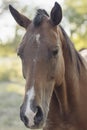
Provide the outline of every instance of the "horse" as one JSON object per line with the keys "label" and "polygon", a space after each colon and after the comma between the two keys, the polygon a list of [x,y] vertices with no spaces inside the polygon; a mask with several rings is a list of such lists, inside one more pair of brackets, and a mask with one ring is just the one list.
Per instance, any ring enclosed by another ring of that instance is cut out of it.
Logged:
{"label": "horse", "polygon": [[33,20],[31,20],[22,14],[9,4],[9,8],[12,15],[18,24],[26,29],[26,32],[18,48],[17,54],[21,58],[22,64],[22,68],[23,76],[25,79],[25,90],[24,99],[22,104],[20,108],[20,117],[23,122],[27,128],[33,129],[54,130],[87,130],[87,64],[84,59],[80,54],[75,48],[74,45],[63,28],[60,24],[62,19],[62,9],[59,3],[55,2],[53,7],[51,10],[50,15],[43,9],[38,9],[35,16]]}
{"label": "horse", "polygon": [[84,48],[79,51],[79,53],[83,56],[86,61],[87,61],[87,48]]}

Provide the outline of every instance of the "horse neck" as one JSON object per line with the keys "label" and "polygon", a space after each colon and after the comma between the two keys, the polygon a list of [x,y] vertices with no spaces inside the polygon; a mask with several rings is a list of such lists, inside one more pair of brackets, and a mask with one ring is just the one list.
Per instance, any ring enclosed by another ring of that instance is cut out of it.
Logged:
{"label": "horse neck", "polygon": [[[66,113],[68,109],[68,111],[73,111],[73,109],[77,109],[79,101],[79,78],[80,68],[82,63],[80,64],[81,61],[79,61],[80,58],[77,51],[75,49],[72,42],[71,42],[69,38],[63,29],[60,26],[61,32],[62,38],[61,36],[62,46],[63,54],[65,65],[65,76],[63,82],[61,86],[62,90],[61,88],[62,98],[63,96],[61,103]],[[57,91],[58,87],[56,90],[56,96],[57,94],[61,96],[60,92],[59,91],[58,89]],[[61,101],[61,98],[60,99]]]}

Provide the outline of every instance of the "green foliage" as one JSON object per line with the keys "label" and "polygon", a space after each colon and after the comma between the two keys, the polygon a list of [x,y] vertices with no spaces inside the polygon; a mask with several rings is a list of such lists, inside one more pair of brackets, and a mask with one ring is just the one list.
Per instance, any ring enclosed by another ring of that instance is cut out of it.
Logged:
{"label": "green foliage", "polygon": [[0,56],[5,56],[3,57],[8,56],[13,56],[15,54],[16,50],[17,49],[13,47],[13,44],[9,44],[7,43],[5,44],[0,44]]}
{"label": "green foliage", "polygon": [[[9,40],[5,43],[1,42],[0,45],[0,56],[5,56],[3,57],[8,56],[12,56],[16,54],[17,52],[18,45],[20,44],[21,38],[23,34],[24,33],[20,34],[21,31],[17,25],[15,28],[15,35],[13,39],[11,40],[7,39]],[[23,30],[23,32],[24,32],[24,31]]]}
{"label": "green foliage", "polygon": [[79,13],[85,15],[83,14],[87,13],[87,0],[76,0],[78,1],[74,0],[71,2],[71,0],[67,0],[63,2],[66,4],[66,9],[67,7],[71,7],[75,8],[75,10]]}
{"label": "green foliage", "polygon": [[23,80],[21,67],[21,63],[18,61],[20,60],[16,58],[18,57],[10,57],[12,58],[4,57],[6,58],[1,57],[0,60],[0,81],[22,81]]}
{"label": "green foliage", "polygon": [[71,37],[72,39],[75,43],[76,48],[79,49],[83,48],[87,48],[87,42],[86,44],[87,38],[87,0],[73,0],[71,3],[71,0],[66,0],[64,3],[65,7],[64,12],[65,17],[68,21],[70,25]]}

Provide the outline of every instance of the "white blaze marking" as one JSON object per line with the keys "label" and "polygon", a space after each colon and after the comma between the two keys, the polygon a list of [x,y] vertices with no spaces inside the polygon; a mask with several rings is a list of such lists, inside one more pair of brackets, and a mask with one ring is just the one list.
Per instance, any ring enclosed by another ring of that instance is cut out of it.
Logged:
{"label": "white blaze marking", "polygon": [[35,35],[37,46],[38,47],[36,51],[36,55],[34,59],[33,60],[34,65],[33,63],[34,67],[33,65],[33,78],[32,82],[33,86],[32,84],[33,87],[35,83],[35,76],[34,78],[36,69],[37,58],[38,60],[37,56],[39,51],[40,43],[40,34],[37,34]]}
{"label": "white blaze marking", "polygon": [[30,106],[32,102],[33,99],[34,101],[35,93],[34,87],[35,83],[35,80],[34,75],[36,70],[37,56],[39,50],[40,44],[40,34],[36,34],[35,38],[36,37],[37,46],[38,46],[36,54],[36,56],[33,60],[34,63],[33,74],[32,86],[30,90],[29,89],[26,95],[27,95],[27,101],[26,106],[25,115],[29,120],[29,125],[28,123],[29,127],[32,127],[34,124],[34,118],[37,112],[36,110],[35,114],[31,109]]}
{"label": "white blaze marking", "polygon": [[36,56],[33,60],[34,64],[34,71],[35,69],[36,64],[37,60],[37,57],[40,45],[40,34],[36,34],[36,39],[37,45],[38,47],[36,52]]}
{"label": "white blaze marking", "polygon": [[33,59],[33,62],[36,63],[36,59]]}
{"label": "white blaze marking", "polygon": [[37,34],[36,36],[36,40],[39,48],[40,40],[40,34]]}
{"label": "white blaze marking", "polygon": [[34,118],[36,114],[36,111],[35,113],[31,110],[30,105],[31,105],[31,101],[34,99],[35,95],[34,86],[32,86],[32,88],[28,91],[26,95],[27,95],[27,102],[25,114],[26,116],[29,120],[29,125],[28,123],[29,127],[30,127],[34,125]]}

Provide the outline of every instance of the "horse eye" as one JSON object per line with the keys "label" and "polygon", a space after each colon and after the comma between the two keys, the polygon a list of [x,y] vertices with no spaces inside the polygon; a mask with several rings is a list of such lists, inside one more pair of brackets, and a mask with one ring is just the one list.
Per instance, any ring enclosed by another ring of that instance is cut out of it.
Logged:
{"label": "horse eye", "polygon": [[58,53],[58,48],[56,48],[52,50],[53,57],[54,55],[55,57]]}

